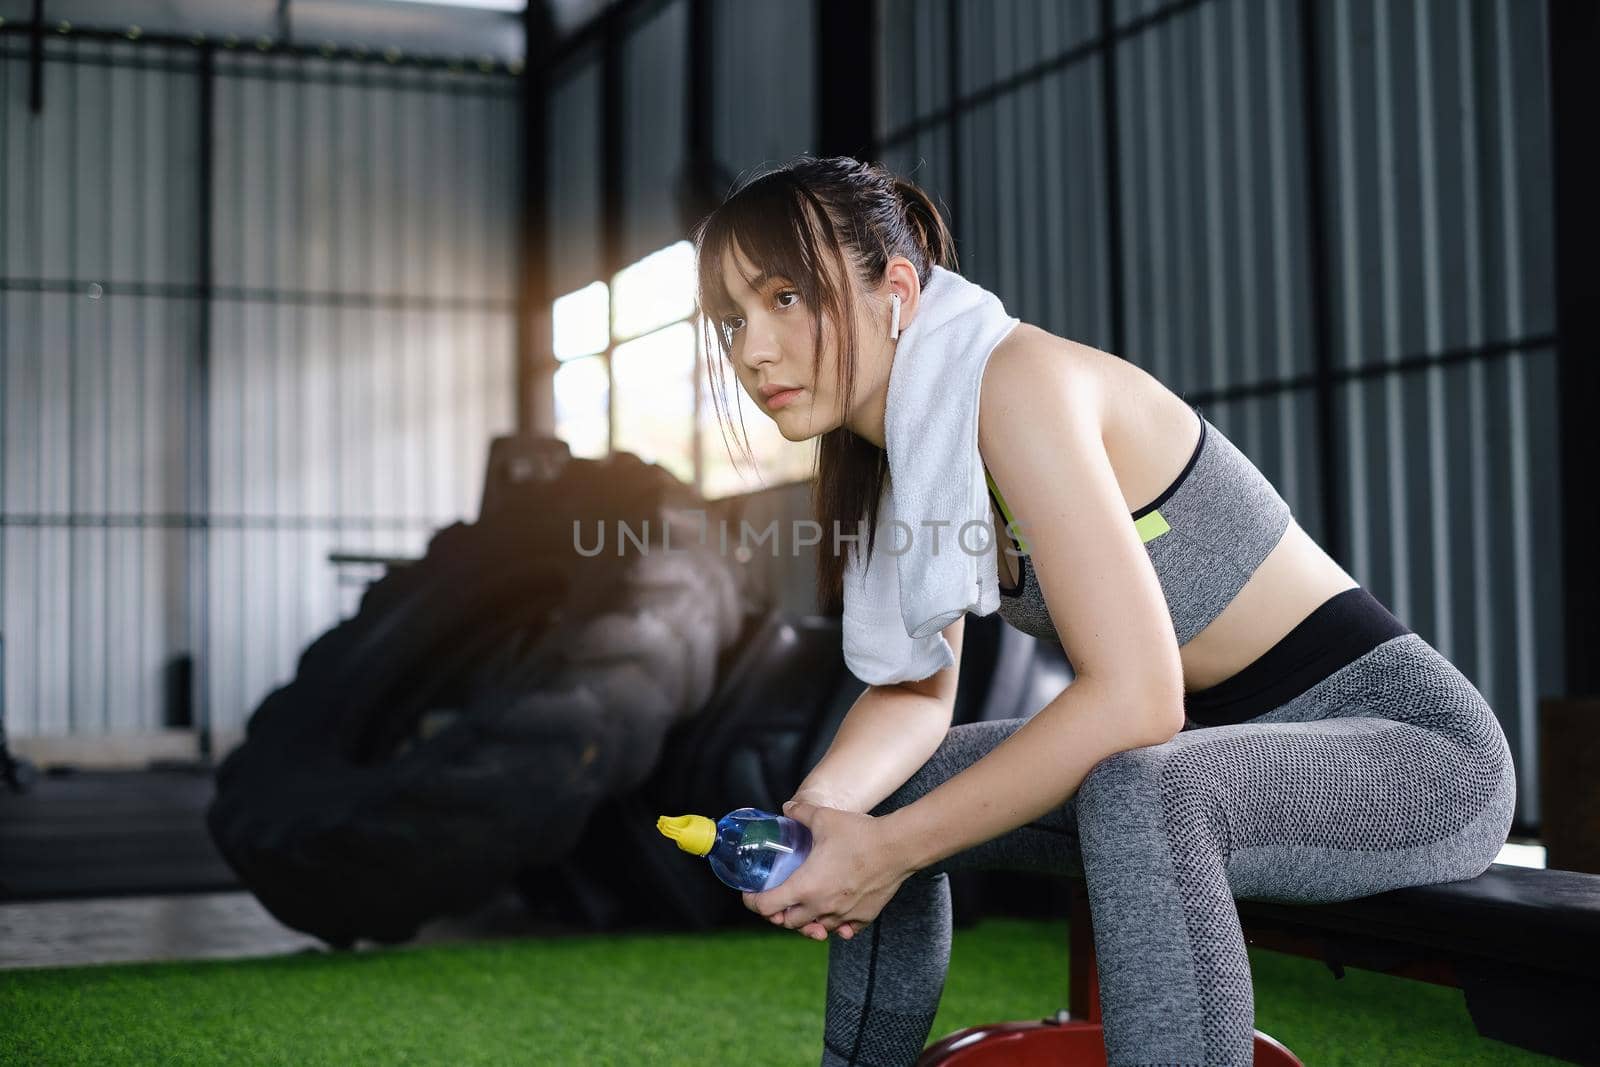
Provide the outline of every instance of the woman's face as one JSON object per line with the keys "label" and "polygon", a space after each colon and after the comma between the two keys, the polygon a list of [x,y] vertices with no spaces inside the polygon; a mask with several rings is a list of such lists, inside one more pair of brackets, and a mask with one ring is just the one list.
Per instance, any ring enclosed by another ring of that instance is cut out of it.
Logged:
{"label": "woman's face", "polygon": [[[729,341],[733,367],[743,389],[789,441],[803,441],[841,426],[844,416],[838,394],[837,376],[840,344],[832,323],[825,315],[822,320],[821,367],[813,350],[812,325],[813,310],[805,305],[793,280],[781,277],[762,278],[734,244],[721,264],[725,287],[738,308],[717,324]],[[746,276],[756,280],[753,287],[745,282]]]}

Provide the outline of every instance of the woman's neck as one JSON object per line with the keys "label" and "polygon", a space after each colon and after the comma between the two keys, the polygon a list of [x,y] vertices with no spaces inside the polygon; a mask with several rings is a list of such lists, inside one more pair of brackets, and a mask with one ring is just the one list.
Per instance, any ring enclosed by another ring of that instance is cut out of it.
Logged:
{"label": "woman's neck", "polygon": [[886,339],[884,343],[885,350],[874,354],[869,362],[875,367],[882,365],[882,371],[872,376],[873,385],[859,401],[854,410],[845,420],[846,427],[859,436],[873,443],[881,449],[886,449],[886,435],[885,428],[888,390],[892,363],[895,353],[894,345]]}

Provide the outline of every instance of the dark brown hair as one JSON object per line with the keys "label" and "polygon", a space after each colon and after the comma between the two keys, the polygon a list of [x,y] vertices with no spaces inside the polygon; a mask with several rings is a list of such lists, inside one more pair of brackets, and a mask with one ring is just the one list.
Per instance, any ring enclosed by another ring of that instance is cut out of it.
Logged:
{"label": "dark brown hair", "polygon": [[[854,327],[858,291],[881,284],[891,257],[903,256],[915,265],[921,285],[928,286],[934,265],[957,270],[954,239],[934,203],[920,188],[878,163],[868,163],[846,156],[823,158],[803,155],[737,186],[722,203],[693,229],[698,278],[697,296],[708,353],[716,349],[724,359],[707,361],[713,399],[725,428],[732,423],[716,398],[722,393],[724,364],[732,360],[730,341],[718,324],[737,310],[723,284],[722,263],[732,244],[761,272],[783,277],[796,287],[811,313],[815,367],[821,371],[822,315],[827,315],[840,345],[839,390],[845,411],[851,409],[857,366]],[[811,506],[823,532],[817,578],[817,599],[822,611],[836,613],[842,609],[845,555],[833,552],[833,531],[856,533],[858,520],[866,519],[866,559],[871,559],[880,495],[888,470],[885,450],[842,426],[820,435]],[[744,455],[753,461],[746,433]]]}

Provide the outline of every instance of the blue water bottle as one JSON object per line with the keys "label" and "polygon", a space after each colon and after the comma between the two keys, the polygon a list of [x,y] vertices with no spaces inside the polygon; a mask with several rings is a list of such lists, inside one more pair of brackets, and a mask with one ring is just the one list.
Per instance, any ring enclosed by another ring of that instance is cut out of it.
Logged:
{"label": "blue water bottle", "polygon": [[741,807],[714,821],[701,815],[660,816],[656,826],[662,834],[675,840],[682,851],[706,857],[715,875],[725,884],[739,891],[761,892],[781,884],[807,858],[812,842],[811,833],[805,825],[791,818],[750,807]]}

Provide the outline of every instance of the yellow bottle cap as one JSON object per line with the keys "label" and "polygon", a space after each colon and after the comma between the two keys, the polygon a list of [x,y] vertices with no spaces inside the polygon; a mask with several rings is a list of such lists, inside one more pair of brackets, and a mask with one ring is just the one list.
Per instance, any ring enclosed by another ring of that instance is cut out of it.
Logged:
{"label": "yellow bottle cap", "polygon": [[675,840],[681,850],[704,857],[710,851],[716,841],[716,823],[711,819],[703,816],[690,814],[673,817],[665,816],[658,817],[657,828],[662,834]]}

